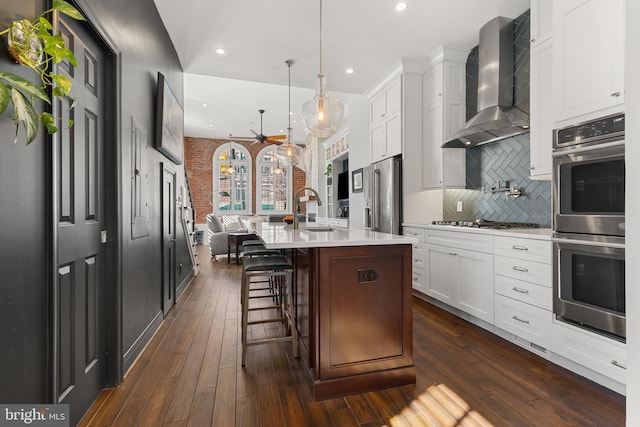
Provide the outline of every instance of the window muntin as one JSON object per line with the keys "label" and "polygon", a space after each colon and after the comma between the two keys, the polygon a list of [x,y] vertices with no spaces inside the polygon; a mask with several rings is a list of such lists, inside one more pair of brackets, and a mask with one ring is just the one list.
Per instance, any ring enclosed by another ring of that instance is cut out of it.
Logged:
{"label": "window muntin", "polygon": [[[214,212],[222,214],[252,214],[251,203],[251,164],[252,166],[251,157],[245,148],[236,144],[230,143],[222,144],[215,152],[213,158],[213,208]],[[229,171],[231,166],[233,173]]]}
{"label": "window muntin", "polygon": [[[291,166],[287,166],[278,161],[275,144],[264,148],[259,152],[256,162],[256,199],[257,213],[262,214],[283,214],[292,213],[291,202],[292,172]],[[276,173],[276,168],[279,166],[281,173]]]}

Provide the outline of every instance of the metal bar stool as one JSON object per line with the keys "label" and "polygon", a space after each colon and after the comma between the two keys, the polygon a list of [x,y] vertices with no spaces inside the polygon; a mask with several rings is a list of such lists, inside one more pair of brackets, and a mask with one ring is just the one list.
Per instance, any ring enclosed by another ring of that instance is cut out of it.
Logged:
{"label": "metal bar stool", "polygon": [[243,249],[248,247],[251,246],[264,246],[262,241],[261,241],[257,239],[253,239],[249,240],[245,240],[242,245]]}
{"label": "metal bar stool", "polygon": [[[243,262],[250,258],[255,257],[281,256],[281,251],[274,249],[267,249],[261,244],[259,245],[252,245],[243,249]],[[256,284],[260,283],[268,285],[259,288],[248,286],[248,292],[256,292],[268,290],[276,303],[280,304],[280,294],[279,289],[272,277],[268,277],[264,280],[254,281],[250,283]]]}
{"label": "metal bar stool", "polygon": [[[291,341],[293,346],[293,355],[298,358],[298,337],[293,315],[292,294],[292,277],[293,269],[291,265],[284,257],[277,255],[255,256],[244,260],[241,290],[242,326],[242,366],[245,366],[247,346],[278,342]],[[259,297],[250,296],[250,289],[251,279],[257,276],[267,276],[271,282],[275,284],[279,294],[278,302],[275,306],[261,307],[250,307],[250,299]],[[285,335],[283,336],[249,341],[247,337],[248,326],[281,321],[285,329]],[[277,308],[281,316],[276,318],[249,321],[249,313],[254,311],[271,309]]]}

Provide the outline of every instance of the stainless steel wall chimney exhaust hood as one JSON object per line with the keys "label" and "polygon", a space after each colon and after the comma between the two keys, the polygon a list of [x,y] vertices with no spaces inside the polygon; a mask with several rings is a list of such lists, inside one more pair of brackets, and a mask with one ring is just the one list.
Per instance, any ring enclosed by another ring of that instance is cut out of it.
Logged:
{"label": "stainless steel wall chimney exhaust hood", "polygon": [[460,131],[453,135],[451,139],[442,145],[443,148],[469,148],[508,137],[529,132],[529,115],[513,105],[514,56],[513,35],[514,28],[512,20],[504,17],[497,17],[490,21],[481,28],[480,33],[478,60],[479,64],[477,114],[466,123]]}

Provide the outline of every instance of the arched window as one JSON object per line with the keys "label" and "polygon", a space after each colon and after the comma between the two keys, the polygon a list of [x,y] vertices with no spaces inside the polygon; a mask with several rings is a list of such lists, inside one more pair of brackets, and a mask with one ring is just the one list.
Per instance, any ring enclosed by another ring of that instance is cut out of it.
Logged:
{"label": "arched window", "polygon": [[276,145],[270,145],[262,149],[257,156],[256,165],[256,197],[257,213],[262,214],[284,214],[294,212],[291,206],[292,190],[292,167],[280,163],[276,155]]}
{"label": "arched window", "polygon": [[214,152],[213,161],[213,206],[214,212],[222,214],[228,213],[241,214],[251,214],[251,194],[252,182],[251,171],[252,167],[250,154],[243,146],[230,142],[222,145]]}

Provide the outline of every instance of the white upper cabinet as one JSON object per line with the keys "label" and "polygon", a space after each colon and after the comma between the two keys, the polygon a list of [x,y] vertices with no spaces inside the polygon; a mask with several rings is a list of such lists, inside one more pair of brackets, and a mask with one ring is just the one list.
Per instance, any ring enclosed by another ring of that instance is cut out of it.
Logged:
{"label": "white upper cabinet", "polygon": [[555,127],[620,111],[624,108],[624,11],[624,0],[562,0],[553,2],[553,65],[554,73],[553,86],[554,102],[553,119]]}
{"label": "white upper cabinet", "polygon": [[553,0],[531,0],[530,5],[530,34],[532,46],[543,41],[551,36],[552,32],[552,17],[553,13],[552,9],[553,5]]}
{"label": "white upper cabinet", "polygon": [[370,100],[370,127],[371,157],[374,162],[403,153],[402,152],[402,75],[398,75]]}
{"label": "white upper cabinet", "polygon": [[[466,60],[469,52],[445,47],[441,47],[434,54],[429,64],[429,68],[423,76],[423,100],[422,135],[423,139],[422,154],[422,185],[424,189],[443,188],[464,188],[466,184],[466,175],[465,171],[466,159],[465,149],[444,149],[440,146],[464,125],[466,117]],[[417,180],[421,177],[412,177]]]}
{"label": "white upper cabinet", "polygon": [[370,122],[372,125],[377,123],[392,115],[394,112],[400,112],[402,101],[402,80],[400,75],[398,75],[376,95],[372,99],[370,102]]}
{"label": "white upper cabinet", "polygon": [[552,111],[551,107],[553,100],[552,80],[553,70],[552,37],[547,37],[540,43],[533,44],[530,53],[530,74],[531,78],[530,93],[530,179],[551,179],[552,169],[552,134],[553,130]]}
{"label": "white upper cabinet", "polygon": [[387,158],[403,154],[405,145],[419,139],[421,135],[421,102],[422,84],[421,77],[423,70],[422,64],[413,63],[403,60],[385,79],[367,93],[370,109],[370,139],[371,159],[374,163]]}

